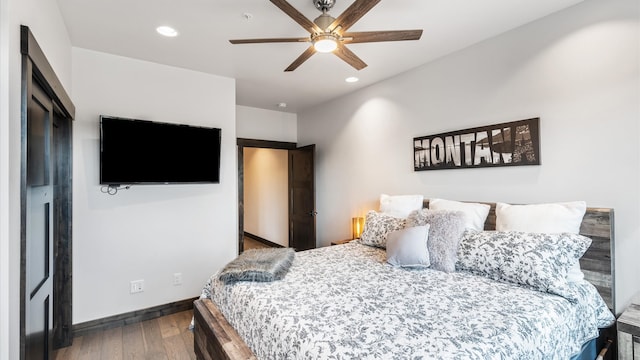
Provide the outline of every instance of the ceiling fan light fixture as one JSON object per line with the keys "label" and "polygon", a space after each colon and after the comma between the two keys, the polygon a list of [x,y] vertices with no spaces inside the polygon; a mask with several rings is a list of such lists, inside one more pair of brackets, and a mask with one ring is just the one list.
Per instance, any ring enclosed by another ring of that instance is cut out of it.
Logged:
{"label": "ceiling fan light fixture", "polygon": [[337,40],[334,36],[330,35],[319,35],[313,39],[313,45],[316,51],[323,53],[328,53],[333,51],[337,48],[338,44],[337,45]]}

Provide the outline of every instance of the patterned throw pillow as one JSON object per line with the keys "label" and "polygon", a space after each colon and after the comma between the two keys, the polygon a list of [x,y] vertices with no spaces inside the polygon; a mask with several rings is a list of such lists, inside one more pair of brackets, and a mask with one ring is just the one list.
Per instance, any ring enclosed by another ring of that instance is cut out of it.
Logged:
{"label": "patterned throw pillow", "polygon": [[[512,205],[501,203],[496,203],[496,230],[501,231],[515,231],[539,233],[579,233],[581,224],[586,211],[586,202],[582,201],[572,201],[574,202],[556,203],[550,203],[523,205]],[[568,282],[575,282],[580,281],[584,278],[584,274],[581,270],[579,261],[576,261],[572,266],[567,275]]]}
{"label": "patterned throw pillow", "polygon": [[440,210],[433,210],[423,209],[411,213],[407,220],[406,227],[426,225],[430,225],[427,245],[432,269],[448,272],[454,272],[456,263],[457,251],[458,245],[465,230],[465,215],[462,211]]}
{"label": "patterned throw pillow", "polygon": [[366,245],[383,248],[386,248],[386,243],[387,235],[393,231],[402,230],[405,226],[405,219],[392,216],[387,214],[381,213],[372,210],[367,213],[364,228],[361,237],[361,242]]}
{"label": "patterned throw pillow", "polygon": [[581,257],[591,244],[591,239],[577,234],[561,233],[488,232],[490,231],[477,232],[467,230],[464,235],[459,247],[457,268],[477,274],[486,276],[492,279],[520,284],[539,291],[556,294],[571,300],[575,299],[566,279],[569,268]]}

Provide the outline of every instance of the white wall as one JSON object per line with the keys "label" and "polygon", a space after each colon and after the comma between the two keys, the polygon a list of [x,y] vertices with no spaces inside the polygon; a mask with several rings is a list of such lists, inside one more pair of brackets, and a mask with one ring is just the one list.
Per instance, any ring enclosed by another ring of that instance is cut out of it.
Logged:
{"label": "white wall", "polygon": [[[74,124],[73,279],[73,322],[78,323],[198,296],[208,277],[237,255],[237,183],[235,117],[235,80],[226,78],[77,48],[73,48],[73,81],[77,118]],[[102,193],[99,182],[99,114],[141,119],[222,128],[221,179],[219,184],[195,185],[157,185],[135,186],[111,196]],[[144,293],[129,294],[129,281],[145,279]],[[172,286],[173,273],[182,273],[183,286]]]}
{"label": "white wall", "polygon": [[244,166],[244,231],[288,248],[289,237],[288,216],[288,151],[278,149],[244,148],[243,152]]}
{"label": "white wall", "polygon": [[297,142],[297,115],[295,114],[237,105],[236,108],[236,129],[238,138],[257,139],[264,140],[288,142]]}
{"label": "white wall", "polygon": [[[640,263],[636,262],[640,249],[640,178],[639,5],[637,0],[588,0],[583,3],[443,58],[409,72],[321,106],[298,114],[298,139],[300,145],[316,143],[316,160],[318,243],[323,246],[349,235],[349,219],[377,206],[376,201],[380,193],[400,194],[415,193],[451,199],[527,203],[573,200],[586,200],[590,206],[615,208],[616,214],[616,292],[618,309],[622,309],[640,289]],[[542,166],[413,172],[412,139],[418,136],[524,119],[540,116]]]}
{"label": "white wall", "polygon": [[19,359],[20,269],[20,136],[21,76],[20,25],[28,25],[67,92],[71,92],[71,46],[62,18],[55,1],[45,0],[0,0],[0,360]]}

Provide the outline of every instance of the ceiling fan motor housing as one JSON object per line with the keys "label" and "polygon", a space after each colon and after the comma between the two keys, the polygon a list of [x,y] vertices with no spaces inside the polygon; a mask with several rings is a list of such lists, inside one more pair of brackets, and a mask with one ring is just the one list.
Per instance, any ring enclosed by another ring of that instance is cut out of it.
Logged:
{"label": "ceiling fan motor housing", "polygon": [[335,18],[332,17],[325,12],[324,13],[317,17],[314,21],[315,24],[321,29],[326,32],[330,31],[328,30],[329,26],[334,22]]}
{"label": "ceiling fan motor housing", "polygon": [[322,11],[325,12],[332,8],[334,5],[336,0],[312,0],[314,4],[317,9]]}

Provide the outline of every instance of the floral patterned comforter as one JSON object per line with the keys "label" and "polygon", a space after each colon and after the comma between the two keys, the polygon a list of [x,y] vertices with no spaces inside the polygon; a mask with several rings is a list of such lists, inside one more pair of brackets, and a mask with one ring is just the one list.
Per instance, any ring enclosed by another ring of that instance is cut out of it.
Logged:
{"label": "floral patterned comforter", "polygon": [[259,359],[567,359],[579,352],[582,344],[598,335],[598,328],[613,324],[614,318],[593,286],[586,282],[575,283],[576,290],[582,297],[576,304],[558,296],[464,272],[446,273],[429,269],[407,270],[387,265],[385,250],[362,245],[355,241],[348,244],[328,247],[297,253],[291,269],[283,280],[270,283],[241,282],[226,286],[213,275],[203,290],[202,297],[210,297]]}

